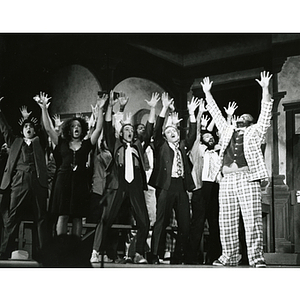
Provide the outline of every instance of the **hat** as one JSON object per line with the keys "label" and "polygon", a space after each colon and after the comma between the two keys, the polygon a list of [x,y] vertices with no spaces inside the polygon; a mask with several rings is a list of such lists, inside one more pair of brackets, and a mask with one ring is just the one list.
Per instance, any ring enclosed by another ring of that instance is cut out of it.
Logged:
{"label": "hat", "polygon": [[11,259],[18,260],[28,260],[29,258],[29,253],[27,251],[23,250],[17,250],[13,251],[11,255]]}

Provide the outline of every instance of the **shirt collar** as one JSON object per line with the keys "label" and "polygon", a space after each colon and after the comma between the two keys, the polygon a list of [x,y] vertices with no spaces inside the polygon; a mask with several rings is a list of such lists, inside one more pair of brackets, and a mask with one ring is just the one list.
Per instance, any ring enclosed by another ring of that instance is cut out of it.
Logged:
{"label": "shirt collar", "polygon": [[24,138],[23,138],[25,143],[29,146],[32,142],[32,139]]}

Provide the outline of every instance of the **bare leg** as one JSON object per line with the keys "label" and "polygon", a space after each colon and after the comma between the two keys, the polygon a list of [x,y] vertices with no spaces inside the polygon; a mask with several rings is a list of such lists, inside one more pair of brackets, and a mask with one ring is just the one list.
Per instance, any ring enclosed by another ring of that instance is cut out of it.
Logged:
{"label": "bare leg", "polygon": [[58,217],[57,225],[56,227],[57,235],[63,234],[67,234],[68,226],[67,226],[69,218],[69,216],[63,215]]}
{"label": "bare leg", "polygon": [[72,230],[72,234],[81,237],[82,229],[82,219],[80,218],[75,218],[73,219]]}

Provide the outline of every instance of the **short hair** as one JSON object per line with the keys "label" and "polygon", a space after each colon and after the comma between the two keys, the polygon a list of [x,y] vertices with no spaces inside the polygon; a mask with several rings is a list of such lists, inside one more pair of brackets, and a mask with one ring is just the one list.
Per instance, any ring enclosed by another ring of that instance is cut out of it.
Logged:
{"label": "short hair", "polygon": [[78,117],[73,117],[64,122],[62,128],[62,133],[64,138],[69,141],[71,140],[71,133],[70,131],[71,125],[73,121],[77,121],[81,124],[82,132],[80,138],[82,139],[87,135],[88,129],[88,125],[84,118]]}
{"label": "short hair", "polygon": [[20,124],[21,133],[23,136],[23,130],[25,125],[27,124],[31,124],[35,131],[36,136],[37,135],[39,131],[39,125],[33,118],[31,119],[25,119],[21,120],[19,124]]}
{"label": "short hair", "polygon": [[124,127],[129,126],[130,126],[134,129],[133,130],[135,134],[135,130],[134,125],[133,125],[130,123],[126,123],[124,124],[123,124],[119,132],[119,137],[122,142],[123,140],[123,131]]}

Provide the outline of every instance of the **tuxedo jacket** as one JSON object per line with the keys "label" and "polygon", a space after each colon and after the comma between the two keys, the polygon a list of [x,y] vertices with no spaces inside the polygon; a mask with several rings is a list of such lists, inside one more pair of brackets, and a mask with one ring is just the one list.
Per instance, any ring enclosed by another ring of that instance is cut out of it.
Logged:
{"label": "tuxedo jacket", "polygon": [[[154,131],[154,168],[151,176],[149,181],[149,185],[156,188],[167,190],[169,189],[171,182],[171,178],[172,168],[174,156],[174,152],[165,139],[162,133],[162,129],[165,118],[158,116]],[[196,122],[190,122],[189,132],[186,139],[180,141],[179,145],[179,149],[183,160],[184,170],[184,174],[183,178],[185,190],[192,191],[195,187],[195,185],[191,173],[191,164],[187,155],[188,151],[191,149],[196,138]]]}

